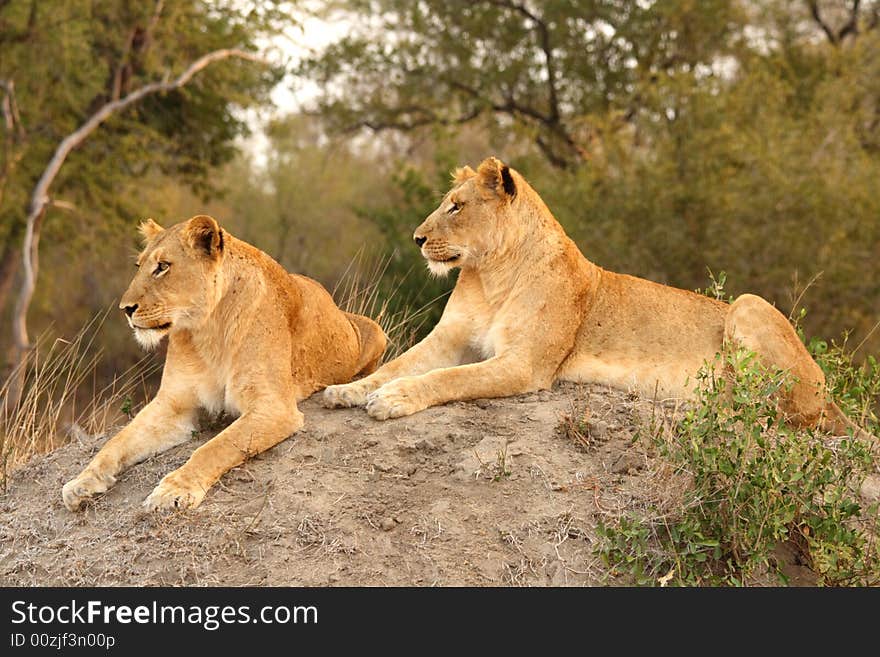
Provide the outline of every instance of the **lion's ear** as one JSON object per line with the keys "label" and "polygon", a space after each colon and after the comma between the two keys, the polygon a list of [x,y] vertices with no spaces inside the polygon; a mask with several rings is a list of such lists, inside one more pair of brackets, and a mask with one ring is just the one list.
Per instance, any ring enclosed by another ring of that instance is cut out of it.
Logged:
{"label": "lion's ear", "polygon": [[465,182],[469,179],[478,174],[469,166],[465,165],[464,167],[456,168],[451,174],[453,185],[457,186]]}
{"label": "lion's ear", "polygon": [[486,187],[496,192],[499,196],[512,198],[517,194],[516,185],[509,167],[495,157],[489,157],[480,164],[476,173],[479,178],[481,183]]}
{"label": "lion's ear", "polygon": [[149,218],[139,224],[138,230],[144,242],[148,242],[161,233],[164,229],[152,218]]}
{"label": "lion's ear", "polygon": [[207,215],[196,215],[189,220],[185,229],[185,236],[190,245],[195,249],[213,258],[219,257],[224,249],[224,241],[223,232],[215,219]]}

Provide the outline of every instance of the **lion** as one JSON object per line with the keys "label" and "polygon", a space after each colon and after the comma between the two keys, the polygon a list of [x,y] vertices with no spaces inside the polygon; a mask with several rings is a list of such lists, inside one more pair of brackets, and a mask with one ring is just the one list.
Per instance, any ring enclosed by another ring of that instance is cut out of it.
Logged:
{"label": "lion", "polygon": [[755,352],[763,364],[791,372],[795,384],[777,401],[790,424],[820,428],[841,435],[850,430],[866,433],[848,420],[829,395],[822,370],[811,357],[788,320],[770,302],[748,293],[729,304],[689,291],[606,270],[589,261],[566,234],[538,194],[518,172],[491,156],[475,170],[465,167],[454,171],[452,188],[413,235],[431,273],[442,276],[459,267],[459,277],[437,325],[425,339],[372,374],[351,384],[328,386],[322,395],[325,407],[365,406],[369,415],[378,420],[402,417],[449,401],[508,396],[550,387],[557,380],[605,385],[653,397],[693,400],[695,374],[731,342]]}
{"label": "lion", "polygon": [[214,412],[225,411],[238,416],[229,426],[193,452],[187,463],[164,477],[143,503],[148,510],[198,507],[213,484],[230,469],[281,442],[303,426],[304,419],[296,404],[329,384],[340,384],[374,371],[384,353],[387,338],[378,324],[366,317],[341,311],[319,282],[287,272],[267,254],[229,234],[210,216],[200,215],[166,229],[151,219],[139,225],[146,246],[137,258],[138,271],[119,303],[136,338],[144,348],[154,348],[167,336],[167,354],[158,394],[116,435],[108,441],[78,476],[63,486],[62,495],[65,506],[73,512],[95,496],[109,490],[122,470],[192,438],[199,408]]}

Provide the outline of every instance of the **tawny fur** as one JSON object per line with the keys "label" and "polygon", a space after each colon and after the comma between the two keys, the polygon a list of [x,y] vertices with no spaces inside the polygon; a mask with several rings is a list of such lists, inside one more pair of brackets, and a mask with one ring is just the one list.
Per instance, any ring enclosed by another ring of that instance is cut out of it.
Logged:
{"label": "tawny fur", "polygon": [[820,426],[840,434],[856,428],[830,400],[823,375],[784,316],[761,297],[745,294],[729,305],[695,293],[604,270],[587,260],[565,233],[537,193],[517,172],[491,157],[475,171],[467,167],[455,171],[452,189],[414,234],[432,273],[441,275],[458,266],[461,272],[439,323],[424,340],[371,375],[351,384],[327,387],[322,398],[327,407],[366,405],[369,415],[378,419],[401,417],[448,401],[512,395],[549,387],[556,380],[596,383],[636,391],[648,397],[691,399],[699,368],[712,361],[725,343],[734,341],[756,352],[765,364],[790,371],[797,382],[779,404],[794,425]]}
{"label": "tawny fur", "polygon": [[289,274],[265,253],[223,231],[213,218],[201,215],[164,230],[151,219],[140,226],[147,245],[138,258],[139,270],[119,304],[142,345],[155,346],[167,335],[168,350],[160,388],[155,398],[118,434],[106,443],[82,473],[63,487],[63,502],[72,511],[113,485],[120,471],[191,438],[199,407],[216,412],[224,410],[239,417],[225,429],[195,451],[185,465],[165,476],[144,503],[149,509],[197,507],[211,486],[229,469],[284,440],[304,425],[296,403],[330,384],[339,384],[375,370],[387,344],[381,328],[370,319],[342,312],[322,286],[307,277]]}

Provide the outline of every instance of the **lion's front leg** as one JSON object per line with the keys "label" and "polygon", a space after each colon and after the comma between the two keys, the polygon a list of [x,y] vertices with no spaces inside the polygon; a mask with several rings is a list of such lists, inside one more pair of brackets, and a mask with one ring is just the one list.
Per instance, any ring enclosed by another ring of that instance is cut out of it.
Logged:
{"label": "lion's front leg", "polygon": [[62,495],[65,506],[72,511],[80,509],[82,505],[95,496],[105,492],[114,485],[118,475],[132,465],[181,443],[191,437],[195,419],[195,408],[185,408],[158,397],[140,411],[132,421],[115,436],[106,443],[82,472],[63,486]]}
{"label": "lion's front leg", "polygon": [[373,418],[381,420],[409,415],[429,407],[451,401],[508,396],[530,391],[550,384],[535,377],[534,368],[527,362],[511,357],[498,356],[482,362],[435,370],[420,376],[403,377],[389,382],[368,395],[366,409]]}
{"label": "lion's front leg", "polygon": [[439,326],[431,334],[397,358],[384,365],[372,374],[359,380],[346,384],[329,386],[324,390],[322,400],[324,406],[329,408],[363,406],[366,402],[369,394],[391,381],[403,377],[421,374],[440,368],[445,368],[462,363],[467,340],[458,333],[444,330]]}
{"label": "lion's front leg", "polygon": [[143,503],[148,510],[198,507],[207,492],[222,475],[247,459],[268,449],[281,442],[303,426],[304,418],[294,402],[269,401],[256,411],[246,412],[216,436],[196,450],[186,464],[165,476]]}

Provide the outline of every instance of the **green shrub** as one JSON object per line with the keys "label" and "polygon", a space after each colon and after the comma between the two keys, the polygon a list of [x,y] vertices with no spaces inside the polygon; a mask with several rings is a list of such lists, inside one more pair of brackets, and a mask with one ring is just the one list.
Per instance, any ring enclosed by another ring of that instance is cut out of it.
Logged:
{"label": "green shrub", "polygon": [[[774,400],[792,381],[784,372],[764,370],[750,351],[727,350],[698,374],[697,402],[670,426],[646,432],[659,458],[688,481],[683,498],[672,514],[650,507],[643,516],[633,514],[600,524],[600,554],[613,571],[630,574],[638,584],[715,585],[744,585],[766,572],[776,573],[785,581],[773,552],[780,543],[789,543],[813,571],[819,585],[868,585],[880,582],[877,541],[878,504],[864,507],[857,489],[874,462],[868,446],[854,438],[831,440],[813,430],[795,430],[785,424]],[[822,362],[833,386],[844,388],[841,398],[848,409],[863,403],[880,384],[876,361],[857,369],[841,349],[834,348]]]}

